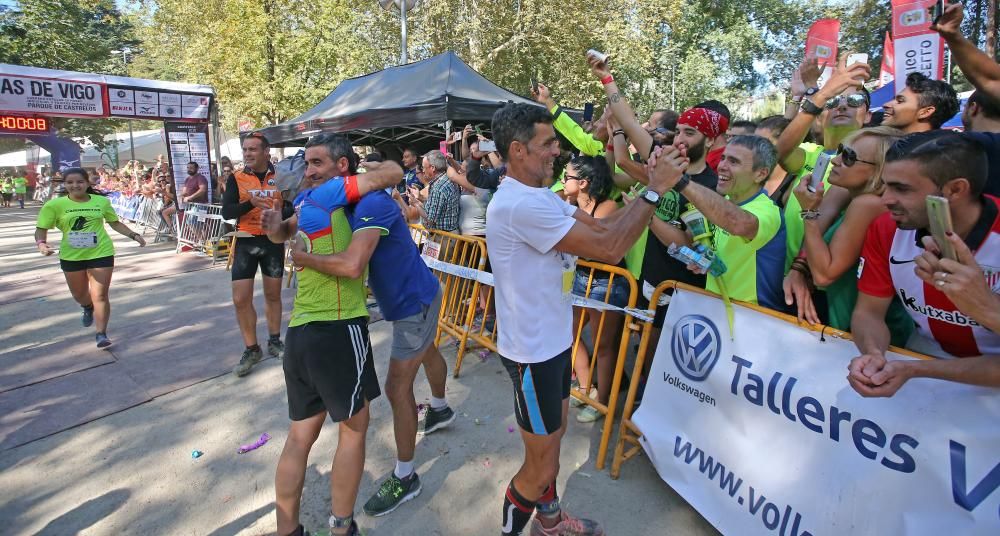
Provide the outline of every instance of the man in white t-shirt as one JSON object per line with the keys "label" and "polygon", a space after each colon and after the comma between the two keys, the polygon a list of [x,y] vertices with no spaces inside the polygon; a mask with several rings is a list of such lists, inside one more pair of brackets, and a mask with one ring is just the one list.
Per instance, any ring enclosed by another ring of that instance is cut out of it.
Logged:
{"label": "man in white t-shirt", "polygon": [[615,265],[648,225],[660,195],[683,174],[689,161],[673,146],[650,156],[650,186],[643,196],[609,218],[598,220],[562,201],[542,183],[553,175],[553,161],[559,154],[559,146],[550,115],[543,108],[525,104],[508,104],[496,112],[491,125],[499,152],[507,163],[507,172],[487,210],[486,239],[496,285],[496,305],[499,330],[498,351],[514,385],[516,417],[525,447],[525,461],[506,489],[503,511],[502,535],[520,535],[537,507],[538,513],[530,531],[533,536],[564,534],[604,535],[602,527],[593,521],[575,518],[560,510],[555,484],[559,466],[560,443],[566,427],[571,373],[571,348],[573,340],[571,291],[577,255]]}

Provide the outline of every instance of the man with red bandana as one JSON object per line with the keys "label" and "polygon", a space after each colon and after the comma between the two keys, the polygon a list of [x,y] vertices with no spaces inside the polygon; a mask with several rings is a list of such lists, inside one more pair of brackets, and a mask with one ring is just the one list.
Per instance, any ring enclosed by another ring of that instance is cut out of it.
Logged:
{"label": "man with red bandana", "polygon": [[705,157],[706,163],[713,171],[718,172],[718,166],[722,159],[727,142],[726,136],[731,118],[730,110],[724,104],[717,100],[708,100],[696,105],[695,108],[702,108],[714,111],[721,115],[723,120],[720,125],[720,135],[716,137]]}

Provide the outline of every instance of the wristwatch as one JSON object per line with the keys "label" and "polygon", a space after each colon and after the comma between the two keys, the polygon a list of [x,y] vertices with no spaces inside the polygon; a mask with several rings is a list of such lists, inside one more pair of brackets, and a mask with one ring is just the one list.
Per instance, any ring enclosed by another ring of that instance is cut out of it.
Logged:
{"label": "wristwatch", "polygon": [[657,206],[659,202],[661,196],[656,192],[650,189],[646,189],[643,194],[640,195],[640,198],[654,206]]}
{"label": "wristwatch", "polygon": [[810,115],[817,116],[822,113],[823,109],[822,107],[818,106],[814,103],[808,98],[804,98],[801,103],[800,109],[803,112]]}
{"label": "wristwatch", "polygon": [[815,94],[819,92],[819,88],[814,86],[807,89],[804,93],[804,98],[808,98]]}
{"label": "wristwatch", "polygon": [[678,182],[673,186],[673,190],[679,193],[684,189],[690,184],[690,179],[688,175],[684,174]]}

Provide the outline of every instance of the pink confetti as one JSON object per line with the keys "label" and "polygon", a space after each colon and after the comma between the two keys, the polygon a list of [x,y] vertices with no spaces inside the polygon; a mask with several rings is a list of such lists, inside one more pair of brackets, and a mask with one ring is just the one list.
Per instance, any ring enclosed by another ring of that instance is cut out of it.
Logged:
{"label": "pink confetti", "polygon": [[238,450],[239,455],[259,448],[268,442],[271,438],[268,433],[263,433],[257,441],[253,443],[240,446]]}
{"label": "pink confetti", "polygon": [[507,430],[509,434],[510,433],[513,433],[515,430],[516,429],[512,426],[508,426]]}

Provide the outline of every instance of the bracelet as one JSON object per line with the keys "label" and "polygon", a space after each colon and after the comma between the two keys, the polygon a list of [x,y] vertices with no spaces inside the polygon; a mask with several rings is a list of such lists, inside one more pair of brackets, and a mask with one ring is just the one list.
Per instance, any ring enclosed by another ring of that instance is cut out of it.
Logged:
{"label": "bracelet", "polygon": [[803,99],[803,95],[793,95],[790,100],[792,103],[799,104],[801,103]]}
{"label": "bracelet", "polygon": [[609,75],[601,79],[601,83],[604,85],[608,85],[609,83],[614,82],[614,79],[612,75]]}
{"label": "bracelet", "polygon": [[815,220],[819,218],[821,212],[814,210],[802,210],[800,213],[800,217],[804,220]]}
{"label": "bracelet", "polygon": [[613,137],[616,136],[620,135],[625,136],[625,133],[623,129],[617,129],[613,131]]}
{"label": "bracelet", "polygon": [[690,183],[690,178],[686,175],[682,175],[681,179],[674,185],[673,190],[679,193],[687,187]]}

